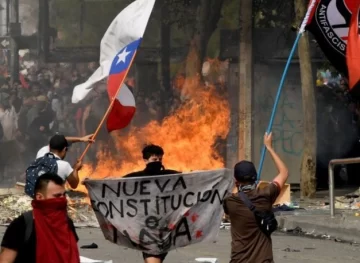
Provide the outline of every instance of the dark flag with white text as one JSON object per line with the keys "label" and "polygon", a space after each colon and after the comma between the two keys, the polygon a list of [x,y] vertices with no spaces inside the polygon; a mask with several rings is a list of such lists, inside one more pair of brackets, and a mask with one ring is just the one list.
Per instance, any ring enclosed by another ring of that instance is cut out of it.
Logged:
{"label": "dark flag with white text", "polygon": [[[357,68],[354,63],[360,54],[360,50],[359,41],[349,35],[349,30],[351,23],[358,15],[360,0],[316,0],[315,6],[311,11],[310,18],[307,24],[306,29],[312,33],[321,49],[332,64],[339,72],[350,78],[350,89],[354,89],[357,81],[351,81],[351,79],[358,78],[360,76],[356,76]],[[350,54],[347,50],[349,43],[352,48]],[[311,4],[314,1],[310,1]]]}

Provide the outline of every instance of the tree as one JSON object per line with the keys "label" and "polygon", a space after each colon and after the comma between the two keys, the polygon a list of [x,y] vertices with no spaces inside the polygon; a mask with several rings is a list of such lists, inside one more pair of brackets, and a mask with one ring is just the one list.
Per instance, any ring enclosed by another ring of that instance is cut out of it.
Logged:
{"label": "tree", "polygon": [[239,102],[239,113],[238,117],[239,127],[243,127],[238,129],[239,141],[239,147],[238,156],[240,160],[251,158],[251,142],[252,126],[251,107],[253,84],[253,45],[252,41],[253,35],[253,0],[242,0],[240,6],[240,35],[239,68],[239,92],[238,96]]}
{"label": "tree", "polygon": [[119,12],[132,2],[132,0],[110,1],[96,1],[74,0],[63,0],[59,1],[50,1],[51,9],[50,7],[51,26],[56,28],[59,32],[59,37],[58,46],[67,46],[71,47],[78,46],[98,46],[103,35],[113,19],[114,19]]}
{"label": "tree", "polygon": [[201,77],[201,73],[202,65],[206,55],[207,50],[207,46],[211,37],[213,33],[216,29],[219,21],[221,17],[222,7],[225,0],[198,0],[196,1],[192,1],[196,11],[196,20],[194,26],[193,36],[190,45],[190,50],[188,55],[187,62],[185,68],[185,72],[187,76],[196,76]]}
{"label": "tree", "polygon": [[[303,111],[303,128],[304,144],[303,153],[300,171],[301,175],[300,174],[301,196],[304,197],[314,197],[316,190],[316,106],[314,84],[312,67],[311,63],[310,48],[308,35],[305,31],[299,42],[298,51],[300,63],[302,93]],[[300,25],[306,13],[307,6],[304,0],[294,0],[297,24]]]}
{"label": "tree", "polygon": [[289,17],[293,17],[293,4],[291,1],[277,0],[253,0],[254,18],[254,28],[290,28],[289,21]]}

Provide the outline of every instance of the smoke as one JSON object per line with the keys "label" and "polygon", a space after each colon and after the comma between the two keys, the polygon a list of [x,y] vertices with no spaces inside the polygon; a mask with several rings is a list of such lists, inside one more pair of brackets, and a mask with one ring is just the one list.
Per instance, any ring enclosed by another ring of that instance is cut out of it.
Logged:
{"label": "smoke", "polygon": [[38,19],[38,12],[39,8],[37,0],[20,0],[19,3],[19,13],[20,21],[22,28],[22,34],[25,35],[31,35],[35,33],[36,33],[37,29]]}

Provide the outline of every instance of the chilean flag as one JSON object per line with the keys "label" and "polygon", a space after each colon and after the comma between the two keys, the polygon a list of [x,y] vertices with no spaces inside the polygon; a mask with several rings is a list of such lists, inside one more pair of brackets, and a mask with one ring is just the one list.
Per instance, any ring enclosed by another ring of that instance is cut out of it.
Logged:
{"label": "chilean flag", "polygon": [[[156,0],[135,0],[119,13],[112,22],[106,31],[100,43],[100,55],[99,62],[100,66],[98,68],[87,81],[76,86],[73,91],[72,98],[72,103],[78,103],[86,97],[93,88],[95,83],[104,79],[107,77],[116,79],[119,78],[117,82],[116,81],[109,83],[109,92],[110,97],[115,96],[116,92],[123,82],[122,78],[126,77],[127,68],[131,66],[131,62],[137,47],[144,34],[152,12]],[[129,105],[122,99],[123,90],[118,93],[121,100],[117,97],[117,101],[125,103],[121,106]],[[111,128],[114,119],[110,118]],[[109,72],[114,74],[114,76],[108,76]],[[121,78],[121,72],[124,71],[124,76]],[[116,107],[114,111],[118,111]]]}
{"label": "chilean flag", "polygon": [[141,42],[141,38],[132,42],[119,51],[112,62],[108,78],[108,84],[107,88],[110,101],[114,100],[112,108],[108,116],[107,123],[107,128],[109,132],[121,129],[126,127],[131,121],[134,115],[136,110],[135,101],[132,91],[124,84],[123,84],[127,74],[131,66],[137,50]]}

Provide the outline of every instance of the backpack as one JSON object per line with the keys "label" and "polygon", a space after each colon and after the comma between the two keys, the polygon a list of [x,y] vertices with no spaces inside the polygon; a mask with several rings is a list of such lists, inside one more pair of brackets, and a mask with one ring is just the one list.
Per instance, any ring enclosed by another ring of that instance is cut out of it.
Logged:
{"label": "backpack", "polygon": [[42,175],[46,173],[52,173],[57,174],[58,169],[57,160],[61,160],[52,153],[48,153],[44,155],[44,156],[37,159],[32,163],[30,165],[27,169],[26,172],[26,176],[25,193],[31,197],[33,198],[34,196],[34,190],[35,184],[38,178]]}
{"label": "backpack", "polygon": [[270,237],[273,232],[277,229],[278,225],[278,223],[273,212],[274,211],[260,211],[256,210],[256,208],[252,203],[244,192],[240,191],[239,192],[239,196],[244,203],[253,213],[255,217],[257,223],[260,229],[266,236]]}
{"label": "backpack", "polygon": [[28,211],[23,214],[25,221],[25,229],[24,244],[27,244],[30,239],[31,235],[33,231],[33,222],[34,220],[32,211]]}

